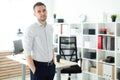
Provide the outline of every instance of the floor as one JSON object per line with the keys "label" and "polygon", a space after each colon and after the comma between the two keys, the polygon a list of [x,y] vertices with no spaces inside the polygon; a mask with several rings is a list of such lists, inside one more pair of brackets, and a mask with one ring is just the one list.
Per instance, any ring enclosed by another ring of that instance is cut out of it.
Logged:
{"label": "floor", "polygon": [[[71,76],[71,80],[82,80],[82,74],[72,74]],[[5,80],[21,80],[21,76],[17,76],[19,77],[7,78],[9,79],[2,79]],[[67,74],[61,74],[61,80],[67,80],[68,76]],[[30,80],[30,76],[28,75],[26,75],[26,80]],[[55,80],[56,80],[56,74],[54,79]]]}

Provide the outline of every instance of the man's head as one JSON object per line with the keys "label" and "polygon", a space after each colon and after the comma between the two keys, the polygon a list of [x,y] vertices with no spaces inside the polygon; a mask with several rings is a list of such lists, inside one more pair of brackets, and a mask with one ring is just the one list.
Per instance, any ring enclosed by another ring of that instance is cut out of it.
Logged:
{"label": "man's head", "polygon": [[47,18],[47,14],[46,5],[45,4],[41,2],[38,2],[33,6],[34,14],[39,21],[41,22],[45,22]]}

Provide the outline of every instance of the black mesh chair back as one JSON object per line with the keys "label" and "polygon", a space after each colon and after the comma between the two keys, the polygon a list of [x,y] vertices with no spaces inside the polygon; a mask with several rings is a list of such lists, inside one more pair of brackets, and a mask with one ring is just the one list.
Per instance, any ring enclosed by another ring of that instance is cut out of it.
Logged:
{"label": "black mesh chair back", "polygon": [[[80,60],[79,58],[78,60],[77,50],[77,44],[76,37],[75,36],[71,37],[60,36],[59,41],[59,54],[60,54],[62,59],[69,60],[70,61],[77,62],[77,64],[79,59]],[[75,65],[67,68],[62,69],[61,72],[62,73],[63,73],[67,74],[65,73],[69,74],[68,80],[70,80],[70,75],[74,73],[74,74],[83,72],[81,71],[81,67],[79,65]]]}

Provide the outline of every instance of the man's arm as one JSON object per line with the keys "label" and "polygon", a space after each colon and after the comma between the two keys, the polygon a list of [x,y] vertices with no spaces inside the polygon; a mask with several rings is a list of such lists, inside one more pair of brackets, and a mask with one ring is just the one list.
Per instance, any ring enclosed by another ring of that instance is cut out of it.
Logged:
{"label": "man's arm", "polygon": [[31,55],[27,55],[29,56],[26,56],[26,60],[28,64],[28,66],[34,74],[36,69],[32,58]]}

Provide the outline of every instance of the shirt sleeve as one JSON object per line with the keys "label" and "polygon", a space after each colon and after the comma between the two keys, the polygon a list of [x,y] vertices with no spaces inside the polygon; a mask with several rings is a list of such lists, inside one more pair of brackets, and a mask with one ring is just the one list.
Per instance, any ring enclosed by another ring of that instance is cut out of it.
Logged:
{"label": "shirt sleeve", "polygon": [[24,34],[23,43],[24,52],[22,52],[26,55],[25,56],[31,55],[32,48],[33,44],[33,35],[32,30],[29,26],[29,28],[27,28]]}

